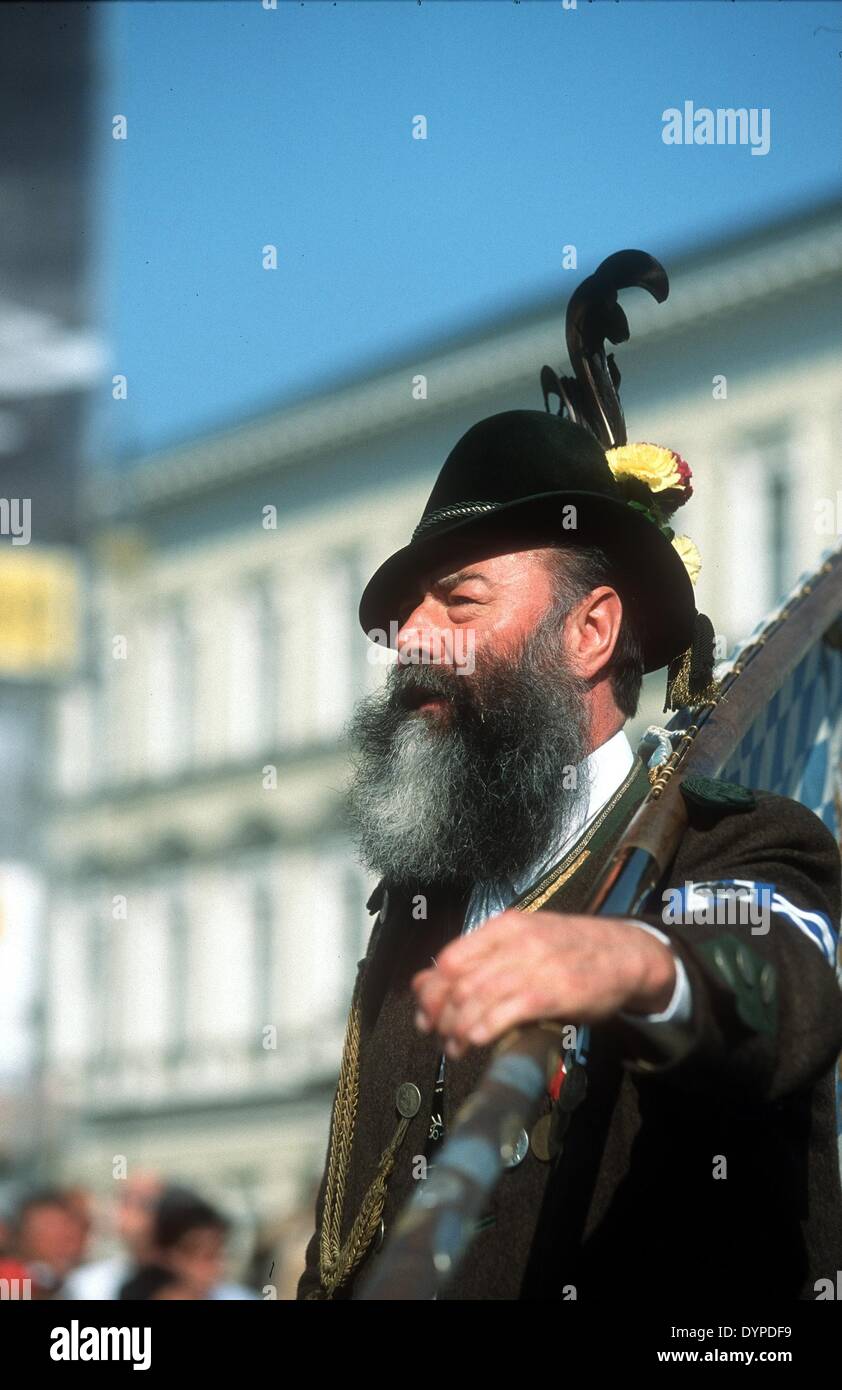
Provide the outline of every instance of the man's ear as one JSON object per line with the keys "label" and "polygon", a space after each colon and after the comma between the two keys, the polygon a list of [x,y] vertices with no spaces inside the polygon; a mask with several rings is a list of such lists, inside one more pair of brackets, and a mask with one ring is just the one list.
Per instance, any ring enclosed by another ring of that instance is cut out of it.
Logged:
{"label": "man's ear", "polygon": [[617,642],[622,621],[622,603],[616,591],[609,586],[600,586],[592,591],[575,606],[566,619],[565,637],[568,654],[582,677],[591,679],[599,674],[609,662]]}

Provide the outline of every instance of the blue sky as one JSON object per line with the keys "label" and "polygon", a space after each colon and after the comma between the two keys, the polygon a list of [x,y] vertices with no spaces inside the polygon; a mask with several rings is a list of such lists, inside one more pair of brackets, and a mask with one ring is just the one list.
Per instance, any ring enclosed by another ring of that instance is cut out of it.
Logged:
{"label": "blue sky", "polygon": [[[793,0],[624,0],[620,3],[511,3],[507,0],[350,0],[346,3],[284,3],[265,11],[259,0],[116,0],[99,7],[101,78],[96,103],[96,294],[113,370],[128,373],[130,399],[101,407],[99,449],[124,462],[336,383],[549,290],[571,287],[560,260],[565,243],[578,246],[580,279],[608,252],[633,244],[663,256],[827,196],[842,186],[842,4]],[[747,146],[666,146],[661,139],[663,111],[691,99],[696,106],[770,108],[771,151],[754,157]],[[278,270],[263,270],[260,253],[267,242],[278,246]],[[128,117],[128,140],[110,138],[114,113]],[[411,139],[411,119],[424,114],[429,138]]]}

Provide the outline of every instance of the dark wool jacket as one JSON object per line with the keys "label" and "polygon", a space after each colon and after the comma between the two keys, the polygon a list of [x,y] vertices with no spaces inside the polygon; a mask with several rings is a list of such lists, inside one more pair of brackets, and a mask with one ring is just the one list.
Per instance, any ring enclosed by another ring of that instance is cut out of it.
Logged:
{"label": "dark wool jacket", "polygon": [[[663,925],[662,890],[713,879],[748,879],[772,885],[799,909],[826,914],[837,931],[840,917],[840,853],[832,835],[815,815],[791,799],[760,791],[742,803],[690,805],[689,824],[668,873],[638,918],[666,931],[689,976],[693,1007],[689,1051],[667,1062],[637,1030],[618,1019],[591,1029],[585,1100],[574,1113],[558,1158],[545,1163],[530,1148],[522,1162],[503,1172],[490,1205],[494,1221],[478,1232],[460,1270],[439,1299],[502,1299],[657,1300],[667,1296],[696,1299],[815,1299],[817,1279],[834,1279],[842,1264],[842,1208],[835,1117],[835,1067],[842,1044],[842,997],[834,970],[810,936],[776,912],[765,935],[747,925]],[[430,893],[426,921],[414,920],[411,898],[379,884],[368,905],[380,909],[362,962],[360,1094],[342,1228],[344,1240],[396,1125],[396,1090],[407,1080],[418,1086],[423,1101],[399,1148],[384,1207],[385,1238],[414,1189],[413,1158],[424,1152],[441,1042],[416,1030],[410,980],[461,927],[466,900]],[[545,897],[538,910],[580,912],[625,825],[649,787],[646,769],[638,759],[615,804],[515,906]],[[492,1045],[448,1062],[444,1101],[445,1133],[489,1062]],[[324,1176],[316,1202],[316,1224],[296,1297],[318,1288],[319,1233],[325,1189]],[[352,1298],[378,1254],[375,1242],[352,1277],[333,1297]]]}

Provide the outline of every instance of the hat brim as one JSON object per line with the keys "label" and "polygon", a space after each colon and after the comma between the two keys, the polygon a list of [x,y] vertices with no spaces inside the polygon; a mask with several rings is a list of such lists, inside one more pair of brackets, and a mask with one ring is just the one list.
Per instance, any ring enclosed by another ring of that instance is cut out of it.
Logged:
{"label": "hat brim", "polygon": [[[444,559],[494,543],[497,553],[527,546],[531,539],[552,537],[577,545],[601,545],[616,567],[620,597],[632,606],[642,641],[645,673],[661,669],[687,648],[692,641],[696,608],[692,583],[677,550],[652,521],[626,503],[591,491],[544,492],[501,505],[493,511],[447,522],[392,554],[374,573],[362,593],[358,616],[364,632],[382,634],[392,646],[390,624],[398,620],[398,609],[408,583]],[[576,504],[576,528],[566,529],[564,508]]]}

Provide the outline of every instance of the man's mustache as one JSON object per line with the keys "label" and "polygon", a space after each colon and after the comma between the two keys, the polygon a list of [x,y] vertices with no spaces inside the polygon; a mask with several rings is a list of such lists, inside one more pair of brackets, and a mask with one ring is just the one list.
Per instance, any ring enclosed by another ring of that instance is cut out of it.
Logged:
{"label": "man's mustache", "polygon": [[444,699],[456,709],[462,711],[476,708],[475,692],[471,678],[445,666],[430,664],[411,664],[392,668],[389,674],[389,704],[394,710],[410,711],[415,709],[427,699],[434,698]]}

